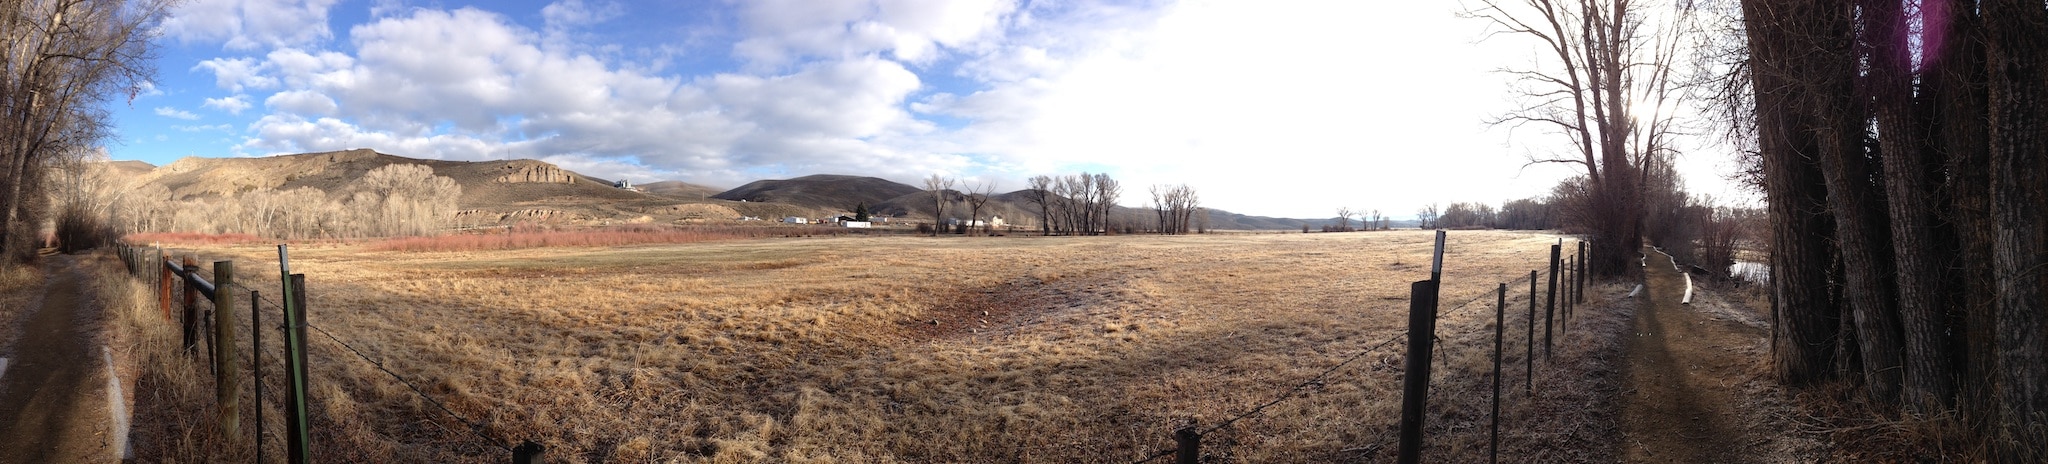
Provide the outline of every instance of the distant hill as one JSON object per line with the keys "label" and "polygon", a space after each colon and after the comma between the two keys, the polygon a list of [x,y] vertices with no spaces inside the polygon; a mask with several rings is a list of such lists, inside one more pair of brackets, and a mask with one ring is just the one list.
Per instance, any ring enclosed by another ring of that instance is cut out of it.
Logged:
{"label": "distant hill", "polygon": [[640,190],[648,193],[682,199],[695,200],[708,199],[724,190],[723,189],[677,181],[661,181],[636,185]]}
{"label": "distant hill", "polygon": [[456,161],[415,159],[360,149],[355,150],[250,158],[184,158],[167,165],[144,170],[145,162],[115,162],[116,172],[130,175],[142,185],[157,184],[170,192],[172,199],[212,201],[260,190],[317,189],[332,199],[346,198],[368,171],[394,164],[416,164],[431,167],[436,175],[449,177],[462,186],[459,218],[470,224],[561,223],[581,224],[728,221],[744,216],[807,215],[807,211],[783,205],[754,205],[688,196],[692,189],[708,192],[709,188],[676,182],[674,186],[660,186],[665,194],[616,188],[610,180],[584,175],[536,160]]}
{"label": "distant hill", "polygon": [[716,199],[762,203],[778,203],[832,212],[851,211],[861,204],[874,205],[906,195],[922,192],[919,188],[879,178],[838,175],[812,175],[786,180],[760,180],[711,196]]}
{"label": "distant hill", "polygon": [[[613,181],[577,173],[537,160],[457,161],[415,159],[361,149],[253,158],[187,158],[159,167],[136,161],[111,161],[115,174],[166,188],[175,200],[217,201],[259,190],[317,189],[335,201],[349,197],[367,171],[394,164],[417,164],[431,167],[436,175],[450,177],[463,187],[459,217],[468,224],[565,223],[579,224],[720,222],[748,216],[771,220],[791,216],[816,218],[848,212],[865,203],[873,215],[912,221],[930,221],[933,215],[931,199],[924,189],[875,177],[836,175],[813,175],[789,179],[756,181],[721,193],[712,187],[676,181],[650,182],[631,190],[614,187]],[[1261,217],[1211,209],[1208,228],[1220,230],[1293,230],[1305,224],[1317,227],[1328,221]],[[1027,189],[995,195],[983,210],[983,216],[999,216],[1022,227],[1037,227],[1038,209]],[[1114,223],[1148,225],[1155,220],[1149,209],[1120,207],[1112,209]],[[956,202],[948,208],[948,216],[964,216],[967,209],[960,191],[947,191]]]}

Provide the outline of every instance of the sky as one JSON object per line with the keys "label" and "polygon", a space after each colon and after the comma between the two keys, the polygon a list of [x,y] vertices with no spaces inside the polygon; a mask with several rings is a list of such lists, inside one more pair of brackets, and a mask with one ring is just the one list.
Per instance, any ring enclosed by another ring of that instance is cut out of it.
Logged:
{"label": "sky", "polygon": [[[912,184],[935,173],[1012,192],[1032,176],[1107,171],[1125,186],[1120,204],[1142,206],[1152,185],[1189,184],[1207,207],[1268,217],[1332,217],[1340,206],[1406,218],[1428,203],[1494,202],[1543,194],[1573,171],[1560,165],[1525,166],[1525,159],[1569,148],[1558,136],[1485,125],[1484,120],[1514,107],[1501,67],[1529,64],[1534,44],[1510,36],[1485,39],[1485,23],[1454,16],[1455,3],[1398,1],[920,0],[611,1],[191,0],[163,25],[154,88],[114,105],[117,139],[108,146],[112,157],[163,165],[184,157],[245,157],[366,148],[400,156],[450,160],[540,159],[595,177],[636,181],[678,180],[723,188],[813,174],[866,175]],[[1734,169],[1726,150],[1701,146],[1678,163],[1692,190],[1728,198],[1746,195],[1723,178]]]}

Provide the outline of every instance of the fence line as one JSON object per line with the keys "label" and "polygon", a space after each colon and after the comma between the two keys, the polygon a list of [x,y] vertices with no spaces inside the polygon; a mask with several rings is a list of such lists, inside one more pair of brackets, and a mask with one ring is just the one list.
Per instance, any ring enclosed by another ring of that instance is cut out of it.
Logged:
{"label": "fence line", "polygon": [[[1411,327],[1350,355],[1339,362],[1292,386],[1273,398],[1222,421],[1199,429],[1193,423],[1173,430],[1175,447],[1156,452],[1134,462],[1144,463],[1168,456],[1176,456],[1176,462],[1199,462],[1199,437],[1232,427],[1241,420],[1260,415],[1269,408],[1294,398],[1304,398],[1311,386],[1323,384],[1333,375],[1366,356],[1414,335]],[[1560,316],[1571,318],[1577,303],[1584,300],[1584,286],[1590,279],[1585,273],[1585,243],[1580,241],[1577,259],[1566,261],[1560,257],[1561,241],[1552,247],[1549,272],[1534,270],[1529,272],[1531,310],[1527,321],[1531,332],[1526,343],[1532,355],[1535,342],[1533,333],[1536,311],[1538,280],[1547,278],[1550,282],[1550,290],[1543,293],[1551,309],[1545,311],[1544,358],[1548,359],[1551,349],[1551,324]],[[513,454],[515,462],[535,462],[542,448],[532,441],[526,441],[516,447],[488,435],[482,423],[468,419],[418,388],[416,384],[322,327],[309,323],[303,323],[337,345],[405,386],[416,395],[466,427],[476,440]],[[168,272],[182,279],[189,279],[187,285],[181,285],[188,293],[197,288],[190,280],[208,281],[214,274],[200,275],[204,271],[196,266],[186,267],[176,266],[160,248],[154,250],[123,244],[121,256],[128,262],[130,272],[144,278],[146,270],[161,273]],[[262,453],[262,436],[267,433],[260,423],[264,405],[261,400],[265,383],[261,366],[260,327],[253,327],[260,318],[260,304],[265,303],[281,310],[287,305],[268,297],[236,280],[228,279],[227,286],[249,292],[252,306],[251,333],[253,350],[258,352],[252,362],[254,366],[256,380],[253,384],[258,400],[256,406],[258,418],[258,454]],[[1490,298],[1496,298],[1504,315],[1506,283],[1500,283],[1497,290],[1482,293],[1444,311],[1435,311],[1432,320],[1440,320],[1460,313]],[[1373,445],[1342,450],[1346,452],[1359,451],[1370,453],[1382,449],[1394,434],[1383,432]],[[1533,395],[1533,372],[1534,356],[1526,356],[1523,360],[1527,366],[1529,394]],[[1500,396],[1497,390],[1494,397],[1495,404],[1494,447],[1498,447],[1498,403]],[[1500,362],[1501,327],[1496,326],[1496,339],[1495,364]],[[154,255],[149,261],[158,262],[159,266],[143,266],[138,262],[145,253]],[[1429,340],[1423,343],[1440,342],[1432,326]],[[213,350],[234,350],[231,339],[226,347],[214,347]],[[1556,312],[1560,303],[1565,304],[1563,315]],[[171,301],[168,295],[160,295],[160,301]],[[1441,278],[1439,274],[1434,274],[1428,283]],[[1500,381],[1497,366],[1493,381]],[[1427,362],[1434,363],[1439,356],[1431,356]],[[288,357],[287,353],[279,353],[279,359]],[[1503,324],[1497,315],[1496,325]],[[227,291],[215,287],[214,292]],[[221,312],[220,308],[214,308],[213,312]],[[279,318],[289,324],[288,318]],[[1565,292],[1560,299],[1559,291]],[[1432,286],[1432,291],[1441,291]],[[279,330],[288,328],[280,325]],[[193,308],[187,308],[190,315]],[[1428,391],[1425,383],[1424,394]],[[300,307],[303,313],[303,302]]]}
{"label": "fence line", "polygon": [[[203,294],[208,301],[215,301],[213,295],[230,294],[237,290],[248,292],[251,309],[249,338],[252,354],[250,366],[255,381],[251,383],[257,409],[256,452],[260,463],[264,451],[263,441],[269,432],[262,422],[267,371],[261,364],[266,350],[289,364],[289,346],[274,350],[261,344],[261,312],[267,309],[283,310],[287,304],[271,298],[235,279],[214,283],[216,275],[199,267],[181,265],[162,249],[120,244],[118,254],[132,275],[147,279],[160,272],[164,280],[184,280],[184,284],[158,287],[160,292],[179,291],[188,295]],[[511,453],[515,462],[534,462],[543,448],[529,440],[515,447],[486,434],[482,423],[468,419],[417,387],[417,383],[399,374],[346,341],[320,326],[304,323],[328,340],[399,382],[416,395],[463,425],[476,440]],[[187,313],[200,320],[220,320],[224,324],[240,324],[221,315],[233,310],[216,304],[202,311],[197,303],[176,302],[169,294],[161,294],[158,300],[187,306]],[[221,330],[216,326],[214,334],[209,334],[206,346],[212,357],[224,356],[240,350],[238,342],[216,343],[215,337],[234,336],[235,330]],[[223,417],[224,431],[231,435],[239,435],[232,427],[232,417]],[[289,317],[278,317],[283,323],[270,329],[285,331],[292,322]],[[217,382],[221,389],[232,388],[231,382]],[[179,324],[194,328],[199,320]],[[292,462],[301,462],[301,456],[293,455]],[[215,364],[216,373],[224,368]],[[238,370],[239,366],[229,366],[225,368]],[[303,312],[303,302],[296,305]],[[229,372],[220,375],[240,375]],[[170,315],[165,307],[166,319]]]}

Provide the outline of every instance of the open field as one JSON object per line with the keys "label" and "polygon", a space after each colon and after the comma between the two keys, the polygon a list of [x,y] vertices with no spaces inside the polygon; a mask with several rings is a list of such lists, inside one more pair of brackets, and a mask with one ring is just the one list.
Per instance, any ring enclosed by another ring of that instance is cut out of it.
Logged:
{"label": "open field", "polygon": [[[549,446],[548,457],[575,461],[842,462],[1090,462],[1135,459],[1170,446],[1169,431],[1189,421],[1208,426],[1250,408],[1404,328],[1408,282],[1428,278],[1428,231],[1370,233],[1200,236],[934,238],[890,237],[779,238],[672,245],[437,253],[374,251],[363,245],[294,248],[293,271],[307,273],[312,321],[408,378],[463,416],[483,422],[486,434],[508,441],[531,439]],[[325,461],[498,462],[506,457],[375,368],[315,334],[312,347],[315,436]],[[1386,349],[1340,371],[1307,393],[1205,438],[1207,454],[1256,462],[1356,460],[1363,446],[1389,439],[1398,411],[1399,349]],[[1452,232],[1445,267],[1444,309],[1492,293],[1496,282],[1510,282],[1511,296],[1525,293],[1527,272],[1541,265],[1555,236],[1512,232]],[[1490,331],[1490,310],[1451,313],[1441,324],[1440,377],[1476,371],[1489,354],[1471,334]],[[225,245],[197,251],[206,258],[235,257],[244,283],[259,289],[276,289],[274,247]],[[1431,409],[1454,418],[1485,420],[1484,404],[1442,400]]]}

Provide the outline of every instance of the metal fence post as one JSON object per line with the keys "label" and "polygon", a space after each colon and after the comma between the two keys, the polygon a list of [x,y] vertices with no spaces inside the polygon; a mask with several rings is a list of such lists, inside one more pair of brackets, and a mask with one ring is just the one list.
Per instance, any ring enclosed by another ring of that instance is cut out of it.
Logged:
{"label": "metal fence post", "polygon": [[1500,417],[1502,360],[1503,350],[1505,298],[1507,289],[1505,283],[1500,283],[1498,287],[1496,313],[1496,330],[1493,373],[1493,394],[1491,428],[1491,436],[1489,452],[1490,462],[1498,462],[1498,446]]}
{"label": "metal fence post", "polygon": [[1586,259],[1588,246],[1585,241],[1578,241],[1578,254],[1580,266],[1580,271],[1574,295],[1576,300],[1581,304],[1585,301],[1584,291],[1586,284],[1590,281],[1585,271],[1590,267],[1587,263]]}
{"label": "metal fence post", "polygon": [[1545,326],[1545,356],[1546,360],[1551,358],[1553,347],[1553,326],[1556,313],[1557,299],[1557,291],[1559,278],[1561,243],[1561,238],[1559,243],[1551,247],[1549,264],[1548,289],[1546,293]]}
{"label": "metal fence post", "polygon": [[156,255],[154,268],[158,281],[158,297],[160,309],[164,320],[168,322],[173,320],[171,314],[172,273],[166,271],[171,264],[168,256],[163,254],[159,248]]}
{"label": "metal fence post", "polygon": [[540,464],[543,459],[543,455],[545,447],[530,440],[528,440],[513,448],[513,464]]}
{"label": "metal fence post", "polygon": [[213,303],[215,310],[213,356],[216,369],[216,397],[220,416],[219,420],[226,436],[234,436],[239,434],[239,398],[238,377],[235,367],[235,327],[232,292],[234,267],[232,261],[215,261],[213,265],[214,284]]}
{"label": "metal fence post", "polygon": [[196,293],[193,282],[189,279],[198,269],[195,258],[188,255],[182,259],[179,275],[182,284],[183,322],[183,347],[189,354],[196,350],[198,340],[197,336],[201,321],[196,302]]}

